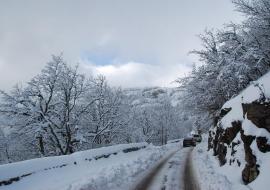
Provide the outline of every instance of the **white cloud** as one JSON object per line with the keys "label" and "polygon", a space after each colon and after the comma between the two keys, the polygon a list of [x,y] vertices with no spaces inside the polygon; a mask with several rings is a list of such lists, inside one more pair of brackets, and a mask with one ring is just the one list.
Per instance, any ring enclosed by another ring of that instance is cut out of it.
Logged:
{"label": "white cloud", "polygon": [[[195,35],[202,32],[207,27],[220,27],[225,22],[240,20],[239,15],[233,12],[233,7],[229,0],[225,1],[209,0],[200,1],[196,0],[148,0],[136,0],[132,1],[120,0],[109,1],[103,0],[80,0],[76,1],[70,0],[48,0],[44,1],[28,0],[23,1],[15,0],[0,1],[0,58],[1,62],[0,71],[0,89],[8,89],[16,83],[26,81],[39,72],[50,59],[50,55],[64,52],[64,57],[70,64],[80,60],[83,52],[97,53],[101,55],[114,55],[117,59],[114,64],[100,69],[113,81],[130,86],[135,85],[159,85],[165,85],[169,79],[183,73],[187,69],[186,65],[195,60],[187,55],[189,50],[200,48],[200,41]],[[91,64],[97,64],[93,59]],[[140,62],[135,64],[130,61]]]}
{"label": "white cloud", "polygon": [[82,66],[84,72],[91,73],[95,73],[95,75],[103,74],[108,80],[110,84],[114,86],[131,87],[159,86],[177,86],[173,82],[176,78],[183,75],[183,73],[187,73],[191,68],[180,65],[181,64],[165,67],[162,65],[153,65],[134,62],[130,62],[121,64],[113,65],[106,65],[102,66],[84,63]]}
{"label": "white cloud", "polygon": [[97,43],[98,46],[100,47],[104,47],[109,44],[110,41],[112,41],[112,35],[109,33],[105,33],[107,34],[103,34],[100,39]]}

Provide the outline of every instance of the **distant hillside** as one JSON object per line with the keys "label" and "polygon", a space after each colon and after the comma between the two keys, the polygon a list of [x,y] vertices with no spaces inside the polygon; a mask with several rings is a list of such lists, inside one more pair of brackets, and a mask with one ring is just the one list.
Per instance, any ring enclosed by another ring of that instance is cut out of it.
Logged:
{"label": "distant hillside", "polygon": [[151,104],[158,101],[159,100],[164,98],[168,98],[170,101],[172,106],[176,107],[179,103],[181,98],[181,91],[177,88],[173,88],[155,87],[148,87],[144,88],[131,88],[125,89],[123,90],[124,94],[128,97],[128,99],[132,101],[132,105],[144,105]]}

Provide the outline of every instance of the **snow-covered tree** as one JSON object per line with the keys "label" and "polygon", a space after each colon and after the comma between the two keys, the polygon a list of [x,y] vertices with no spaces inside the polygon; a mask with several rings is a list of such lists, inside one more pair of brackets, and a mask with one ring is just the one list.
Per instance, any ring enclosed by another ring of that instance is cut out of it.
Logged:
{"label": "snow-covered tree", "polygon": [[246,15],[246,19],[240,24],[236,24],[230,23],[224,28],[215,32],[207,30],[204,34],[200,36],[203,46],[203,50],[196,50],[191,52],[198,55],[203,63],[202,66],[195,67],[191,73],[187,76],[178,80],[185,96],[183,103],[186,107],[186,110],[192,110],[192,114],[196,117],[201,114],[209,113],[210,117],[214,117],[223,104],[229,99],[236,95],[250,84],[250,82],[256,80],[268,71],[270,67],[270,24],[270,2],[267,0],[256,0],[252,1],[246,0],[234,0],[233,2],[239,11]]}
{"label": "snow-covered tree", "polygon": [[25,88],[16,86],[10,94],[1,91],[2,99],[0,106],[0,112],[6,117],[7,125],[12,126],[25,134],[31,134],[33,142],[35,140],[40,152],[42,155],[57,154],[68,154],[74,152],[74,147],[78,140],[76,139],[77,125],[80,116],[79,114],[83,106],[79,105],[79,101],[85,93],[86,87],[84,76],[78,73],[76,68],[69,67],[63,60],[61,56],[53,56],[52,61],[48,63],[41,73],[32,79]]}
{"label": "snow-covered tree", "polygon": [[121,89],[109,87],[106,80],[104,76],[99,76],[93,79],[92,79],[90,83],[91,89],[88,93],[84,102],[94,102],[84,113],[80,123],[83,132],[81,132],[82,135],[86,142],[92,146],[99,146],[103,144],[109,144],[114,142],[114,141],[121,132],[123,128],[125,128],[127,123],[125,120],[126,114],[123,109],[123,95]]}

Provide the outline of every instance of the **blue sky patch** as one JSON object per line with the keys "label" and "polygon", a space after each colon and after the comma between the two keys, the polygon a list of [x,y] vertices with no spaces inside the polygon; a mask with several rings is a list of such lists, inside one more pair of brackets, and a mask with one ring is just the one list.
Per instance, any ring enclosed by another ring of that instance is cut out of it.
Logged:
{"label": "blue sky patch", "polygon": [[81,54],[81,59],[90,63],[92,63],[98,65],[109,65],[114,63],[116,59],[116,56],[115,55],[105,54],[94,52],[96,53],[90,52],[88,52],[86,51]]}

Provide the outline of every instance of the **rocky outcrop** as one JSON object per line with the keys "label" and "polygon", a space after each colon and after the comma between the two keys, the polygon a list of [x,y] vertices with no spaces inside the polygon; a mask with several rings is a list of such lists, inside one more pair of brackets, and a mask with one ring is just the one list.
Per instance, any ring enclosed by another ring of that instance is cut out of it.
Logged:
{"label": "rocky outcrop", "polygon": [[[218,157],[219,161],[221,166],[225,164],[227,162],[226,158],[228,146],[232,144],[234,145],[236,144],[232,142],[235,138],[238,133],[240,132],[241,128],[241,123],[240,121],[236,121],[232,123],[232,127],[224,130],[222,127],[216,127],[215,131],[211,130],[209,132],[208,150],[213,149],[213,155]],[[233,145],[232,149],[234,147]]]}
{"label": "rocky outcrop", "polygon": [[270,134],[270,104],[269,102],[265,102],[255,101],[250,104],[242,104],[243,112],[244,116],[246,115],[249,120],[253,123],[259,128],[263,128],[267,130]]}
{"label": "rocky outcrop", "polygon": [[248,136],[244,135],[244,131],[242,129],[241,132],[241,138],[244,144],[245,156],[245,160],[246,162],[245,167],[242,172],[242,179],[245,184],[247,184],[251,182],[256,179],[256,178],[259,174],[258,166],[256,163],[256,157],[257,156],[253,155],[252,150],[250,146],[255,139],[255,137],[253,136]]}
{"label": "rocky outcrop", "polygon": [[265,137],[257,137],[256,140],[257,145],[259,150],[264,153],[269,152],[270,150],[270,145],[266,142],[269,140]]}
{"label": "rocky outcrop", "polygon": [[[209,131],[209,136],[208,149],[213,151],[213,155],[217,157],[219,161],[221,166],[227,163],[231,164],[236,161],[238,165],[245,164],[244,168],[242,172],[242,179],[245,184],[249,183],[256,179],[259,174],[259,167],[256,156],[254,155],[252,150],[251,145],[254,141],[256,143],[259,151],[265,153],[270,151],[270,144],[268,144],[268,139],[264,136],[258,136],[255,134],[245,134],[244,127],[241,125],[244,119],[248,119],[253,123],[255,127],[264,129],[270,133],[270,103],[267,101],[255,101],[249,104],[242,104],[243,115],[243,120],[235,121],[232,122],[230,127],[224,128],[220,124],[223,117],[231,111],[231,108],[222,109],[219,116],[217,118],[215,127]],[[245,163],[240,163],[240,161],[233,158],[233,157],[236,152],[236,147],[242,143],[244,148]],[[238,134],[241,137],[236,141],[234,140]],[[227,155],[229,151],[231,154]],[[230,158],[228,161],[228,156]]]}

